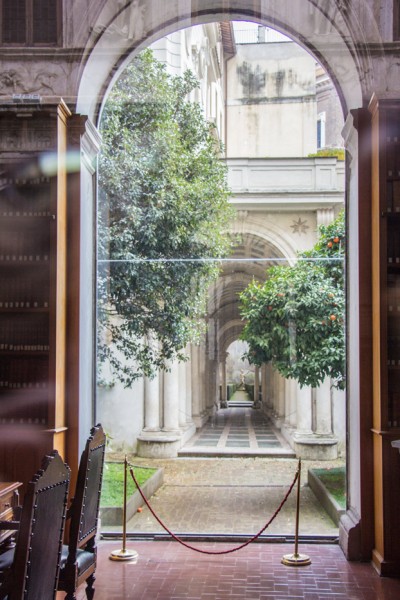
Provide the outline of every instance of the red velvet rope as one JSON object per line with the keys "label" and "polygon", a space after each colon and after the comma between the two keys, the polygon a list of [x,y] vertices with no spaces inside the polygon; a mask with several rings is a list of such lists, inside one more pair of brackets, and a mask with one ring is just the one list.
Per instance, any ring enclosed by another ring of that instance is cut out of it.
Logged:
{"label": "red velvet rope", "polygon": [[260,531],[247,541],[231,549],[218,551],[214,551],[197,548],[185,542],[174,534],[162,521],[157,515],[149,503],[136,479],[132,466],[131,465],[130,472],[131,476],[139,492],[145,503],[154,517],[167,533],[176,541],[187,548],[197,552],[205,554],[218,555],[233,553],[245,547],[256,540],[269,526],[276,517],[284,505],[293,489],[299,475],[299,469],[296,473],[293,481],[281,503],[273,515]]}

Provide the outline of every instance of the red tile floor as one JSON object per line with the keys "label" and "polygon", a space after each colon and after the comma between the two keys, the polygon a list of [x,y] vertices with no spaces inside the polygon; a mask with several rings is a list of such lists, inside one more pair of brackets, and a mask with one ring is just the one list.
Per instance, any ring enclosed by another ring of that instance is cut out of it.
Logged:
{"label": "red tile floor", "polygon": [[[121,541],[102,541],[99,546],[99,558],[96,577],[94,600],[123,600],[127,599],[144,600],[279,600],[284,599],[297,600],[400,600],[400,580],[380,578],[369,563],[348,563],[338,545],[304,545],[299,547],[299,552],[306,554],[312,559],[312,565],[305,567],[287,567],[281,564],[282,555],[293,552],[293,547],[286,544],[252,544],[237,552],[220,556],[198,554],[179,545],[175,542],[149,541],[128,541],[127,548],[136,550],[139,556],[136,562],[126,563],[109,561],[110,551],[121,548]],[[218,550],[231,547],[224,544],[197,543],[197,547],[213,550]],[[79,600],[85,600],[84,587],[82,585],[77,596]],[[57,594],[57,600],[63,599],[63,594]]]}

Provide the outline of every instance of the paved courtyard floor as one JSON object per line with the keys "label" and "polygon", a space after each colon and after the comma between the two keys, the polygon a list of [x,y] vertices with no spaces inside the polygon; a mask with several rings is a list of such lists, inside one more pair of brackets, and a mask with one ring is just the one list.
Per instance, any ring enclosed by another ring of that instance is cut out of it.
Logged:
{"label": "paved courtyard floor", "polygon": [[179,456],[227,456],[240,454],[244,456],[261,456],[294,457],[295,454],[281,434],[274,428],[260,410],[254,410],[251,406],[235,406],[235,402],[231,401],[228,409],[220,409],[208,423],[195,434],[179,452]]}
{"label": "paved courtyard floor", "polygon": [[[157,460],[130,458],[133,464],[164,468],[164,484],[151,498],[151,506],[171,530],[178,533],[241,534],[252,535],[259,531],[281,503],[296,473],[298,461],[294,459],[254,458],[243,457],[231,458],[185,458]],[[300,534],[336,537],[339,530],[317,500],[307,484],[307,470],[311,467],[338,466],[342,461],[324,462],[303,461],[302,470]],[[280,535],[293,535],[295,526],[296,487],[276,519],[267,530],[265,534]],[[128,532],[151,533],[164,531],[145,505],[141,512],[135,514],[127,525]],[[101,528],[106,532],[121,531],[121,527],[110,526]]]}
{"label": "paved courtyard floor", "polygon": [[[272,428],[260,411],[247,407],[238,407],[218,411],[215,417],[209,421],[183,449],[181,456],[175,459],[144,459],[128,456],[131,463],[164,469],[164,484],[151,498],[151,505],[162,520],[173,532],[196,534],[230,534],[253,535],[261,529],[280,505],[296,473],[298,461],[278,432]],[[300,528],[300,535],[335,538],[338,534],[338,528],[322,507],[307,484],[307,473],[309,468],[334,467],[344,464],[342,460],[332,461],[302,461]],[[266,535],[293,535],[295,528],[296,502],[295,488],[278,516],[266,531]],[[150,533],[160,533],[164,530],[145,505],[142,511],[136,514],[127,522],[127,532]],[[104,532],[121,531],[122,525],[102,527]],[[123,460],[123,454],[109,454],[112,460]]]}

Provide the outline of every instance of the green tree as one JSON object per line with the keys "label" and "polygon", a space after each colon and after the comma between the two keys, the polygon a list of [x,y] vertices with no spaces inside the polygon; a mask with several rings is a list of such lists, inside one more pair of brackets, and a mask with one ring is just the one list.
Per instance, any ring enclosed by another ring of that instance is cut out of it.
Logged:
{"label": "green tree", "polygon": [[199,84],[189,71],[181,77],[168,75],[164,66],[153,58],[151,51],[147,50],[136,57],[113,88],[106,103],[101,122],[103,141],[99,172],[100,203],[99,212],[99,359],[110,361],[115,375],[127,386],[142,374],[150,376],[159,368],[165,368],[169,359],[185,359],[183,349],[188,342],[197,340],[201,334],[208,287],[219,274],[219,263],[215,259],[226,256],[230,245],[226,232],[232,212],[229,206],[225,164],[220,160],[221,148],[212,125],[206,120],[199,104],[188,100],[188,96]]}
{"label": "green tree", "polygon": [[345,385],[345,345],[344,328],[345,302],[343,265],[345,246],[345,234],[344,215],[342,212],[333,224],[321,227],[318,241],[312,250],[300,254],[296,263],[292,266],[283,265],[270,268],[267,272],[267,280],[263,283],[253,281],[241,295],[241,315],[247,321],[241,337],[249,343],[248,359],[255,365],[270,362],[284,377],[297,379],[301,386],[308,385],[316,388],[328,376],[332,378],[336,386],[343,389]]}

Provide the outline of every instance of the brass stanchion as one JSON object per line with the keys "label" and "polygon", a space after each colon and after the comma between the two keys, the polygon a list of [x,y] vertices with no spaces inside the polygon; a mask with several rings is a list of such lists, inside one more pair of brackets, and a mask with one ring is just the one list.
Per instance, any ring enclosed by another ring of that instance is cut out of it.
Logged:
{"label": "brass stanchion", "polygon": [[311,564],[311,560],[308,555],[298,553],[298,539],[299,523],[300,501],[300,491],[301,469],[301,459],[299,459],[298,467],[297,496],[296,520],[295,533],[295,544],[294,553],[290,554],[284,555],[281,561],[283,565],[290,566],[306,566]]}
{"label": "brass stanchion", "polygon": [[139,557],[137,551],[126,549],[126,518],[127,496],[127,470],[128,464],[126,455],[125,454],[124,467],[124,484],[123,507],[123,542],[122,549],[116,550],[112,552],[109,557],[111,560],[120,561],[124,561],[133,560]]}

